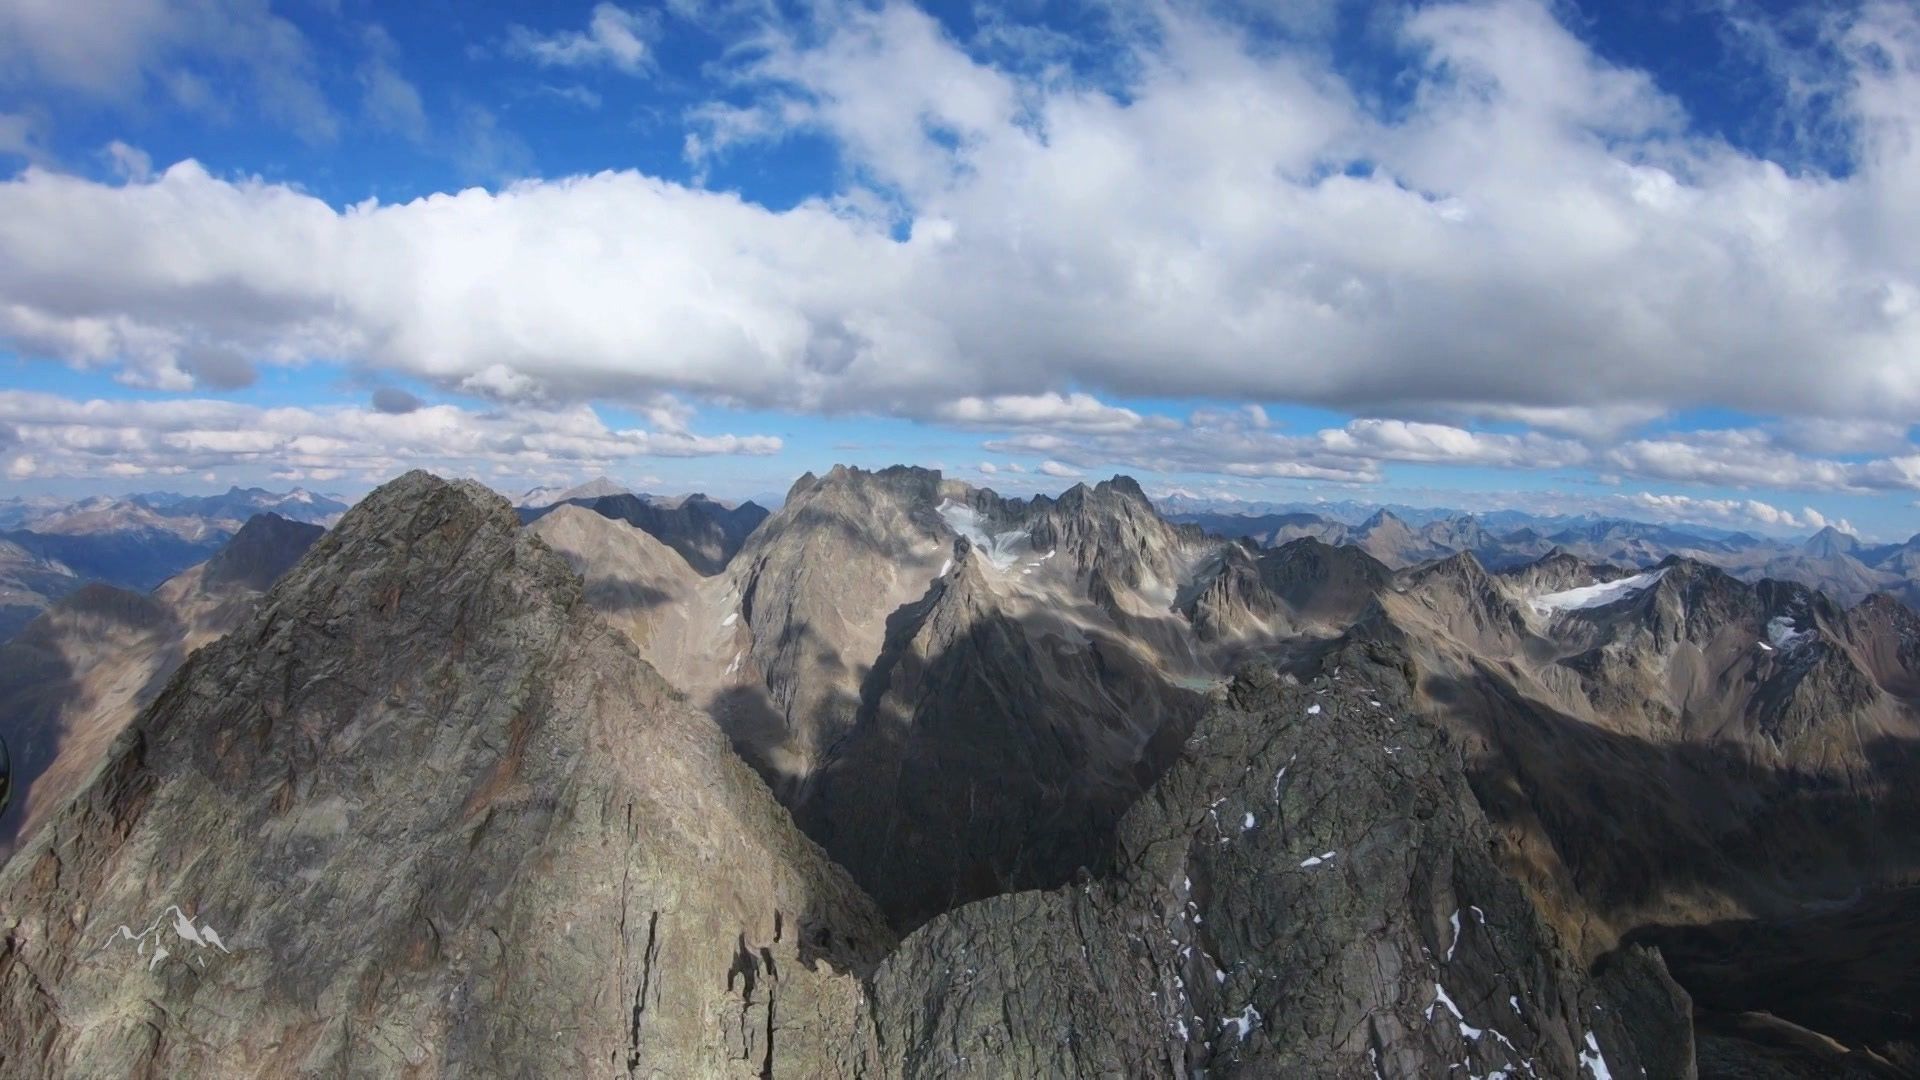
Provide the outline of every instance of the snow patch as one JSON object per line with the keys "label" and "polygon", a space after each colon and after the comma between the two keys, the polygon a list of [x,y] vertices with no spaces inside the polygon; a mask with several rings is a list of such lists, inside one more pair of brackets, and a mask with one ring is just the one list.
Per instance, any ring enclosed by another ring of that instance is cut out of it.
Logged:
{"label": "snow patch", "polygon": [[1811,638],[1815,632],[1808,630],[1797,630],[1793,617],[1784,615],[1773,618],[1767,623],[1766,630],[1772,649],[1787,650]]}
{"label": "snow patch", "polygon": [[1591,609],[1606,606],[1643,591],[1658,583],[1665,574],[1665,568],[1613,581],[1536,596],[1529,599],[1530,606],[1538,613],[1549,613],[1558,611]]}
{"label": "snow patch", "polygon": [[1451,962],[1460,940],[1461,934],[1461,924],[1460,913],[1457,908],[1450,917],[1450,922],[1452,937],[1442,962]]}
{"label": "snow patch", "polygon": [[1585,1036],[1585,1048],[1579,1052],[1579,1063],[1591,1072],[1595,1080],[1612,1080],[1610,1070],[1593,1034],[1590,1030]]}
{"label": "snow patch", "polygon": [[1273,798],[1277,803],[1281,797],[1281,787],[1289,767],[1297,758],[1297,754],[1290,756],[1289,763],[1280,767],[1275,774],[1273,784]]}
{"label": "snow patch", "polygon": [[1317,703],[1315,703],[1306,710],[1307,715],[1311,716],[1320,714],[1322,710],[1321,705]]}
{"label": "snow patch", "polygon": [[1255,815],[1249,811],[1244,814],[1242,829],[1243,832],[1248,831],[1256,827],[1256,820]]}
{"label": "snow patch", "polygon": [[1229,1028],[1233,1029],[1240,1040],[1244,1041],[1252,1031],[1254,1025],[1262,1021],[1262,1016],[1252,1003],[1248,1003],[1238,1016],[1223,1019],[1222,1024],[1223,1031]]}
{"label": "snow patch", "polygon": [[998,570],[1007,570],[1019,559],[1019,553],[1014,550],[1022,535],[1019,531],[988,534],[980,523],[978,514],[972,507],[945,499],[936,509],[946,525],[965,538]]}
{"label": "snow patch", "polygon": [[1302,868],[1313,868],[1333,859],[1338,852],[1333,851],[1329,851],[1318,856],[1312,856],[1303,860],[1298,864]]}
{"label": "snow patch", "polygon": [[1432,1021],[1436,1007],[1443,1006],[1454,1016],[1462,1037],[1476,1041],[1484,1034],[1484,1030],[1469,1025],[1442,985],[1436,982],[1435,987],[1436,998],[1428,1007],[1425,1014],[1426,1019]]}
{"label": "snow patch", "polygon": [[735,625],[738,620],[738,612],[731,613],[724,618],[721,623],[722,628],[729,628]]}

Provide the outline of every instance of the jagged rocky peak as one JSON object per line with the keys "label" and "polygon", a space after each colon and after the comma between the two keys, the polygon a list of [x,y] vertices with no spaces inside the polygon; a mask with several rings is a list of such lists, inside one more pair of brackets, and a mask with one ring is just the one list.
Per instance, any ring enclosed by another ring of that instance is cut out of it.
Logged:
{"label": "jagged rocky peak", "polygon": [[1504,571],[1500,576],[1524,596],[1555,593],[1596,584],[1602,584],[1630,576],[1629,572],[1606,563],[1591,563],[1557,545],[1536,560]]}
{"label": "jagged rocky peak", "polygon": [[1401,588],[1434,604],[1461,603],[1478,610],[1516,608],[1509,593],[1493,575],[1489,574],[1472,552],[1462,551],[1401,573]]}
{"label": "jagged rocky peak", "polygon": [[1804,553],[1816,557],[1827,558],[1856,554],[1862,546],[1858,538],[1829,524],[1820,529],[1803,544],[1801,549]]}
{"label": "jagged rocky peak", "polygon": [[1396,528],[1410,531],[1410,527],[1400,518],[1389,510],[1384,508],[1380,508],[1367,518],[1359,527],[1362,531],[1368,532]]}
{"label": "jagged rocky peak", "polygon": [[1608,983],[1589,978],[1490,854],[1500,842],[1482,815],[1446,735],[1414,711],[1405,656],[1378,644],[1341,651],[1306,685],[1255,668],[1242,675],[1199,723],[1174,764],[1120,822],[1113,870],[1052,891],[1006,894],[948,912],[911,934],[872,979],[872,1021],[883,1074],[908,1076],[1438,1076],[1460,1067],[1474,1074],[1691,1076],[1686,1000],[1650,954],[1638,954]]}
{"label": "jagged rocky peak", "polygon": [[203,586],[211,588],[233,585],[264,592],[290,568],[325,530],[317,525],[293,521],[274,513],[262,513],[249,518],[237,533],[207,562],[202,575]]}
{"label": "jagged rocky peak", "polygon": [[1474,516],[1463,514],[1431,522],[1419,530],[1419,535],[1433,544],[1457,550],[1473,550],[1482,548],[1492,543],[1494,539]]}
{"label": "jagged rocky peak", "polygon": [[1731,623],[1748,624],[1756,622],[1764,607],[1753,588],[1717,567],[1688,557],[1673,555],[1663,560],[1650,572],[1659,575],[1652,588],[1644,590],[1644,603],[1653,611],[1660,630],[1676,639],[1698,642],[1708,639]]}
{"label": "jagged rocky peak", "polygon": [[1165,522],[1133,478],[1118,476],[1092,486],[1077,484],[1055,499],[1037,496],[1026,509],[1028,537],[1035,551],[1056,552],[1088,580],[1089,594],[1117,615],[1122,610],[1120,592],[1147,592],[1148,607],[1163,611],[1169,609],[1180,588],[1193,577],[1201,560],[1221,545],[1195,526]]}
{"label": "jagged rocky peak", "polygon": [[895,465],[873,471],[837,463],[823,476],[816,477],[812,472],[804,473],[790,488],[785,503],[790,504],[799,499],[848,490],[869,491],[887,491],[906,499],[930,499],[938,496],[941,483],[941,471],[913,466]]}
{"label": "jagged rocky peak", "polygon": [[324,532],[320,527],[259,514],[208,561],[172,577],[151,593],[136,593],[95,582],[62,599],[17,638],[0,648],[0,738],[14,753],[12,780],[18,798],[0,819],[0,856],[28,834],[80,786],[135,714],[157,694],[166,680],[191,651],[231,630],[245,618],[260,595]]}
{"label": "jagged rocky peak", "polygon": [[582,602],[580,581],[492,492],[414,472],[374,492],[309,551],[238,630],[195,654],[117,744],[88,786],[0,871],[5,946],[0,948],[0,1053],[11,1075],[600,1074],[640,1068],[676,1075],[733,1071],[761,1075],[847,1075],[861,995],[856,974],[888,948],[889,935],[870,902],[796,828],[705,717],[691,710]]}
{"label": "jagged rocky peak", "polygon": [[1847,612],[1846,632],[1862,661],[1879,685],[1892,695],[1908,702],[1920,702],[1920,613],[1886,594],[1874,593]]}
{"label": "jagged rocky peak", "polygon": [[561,555],[584,580],[586,598],[610,623],[626,632],[657,667],[676,658],[675,645],[688,639],[694,632],[689,604],[703,578],[678,552],[647,532],[618,519],[606,517],[582,506],[562,506],[526,527]]}
{"label": "jagged rocky peak", "polygon": [[1167,653],[1186,663],[1193,638],[1172,608],[1184,565],[1166,557],[1179,539],[1129,483],[1079,488],[1060,498],[1010,499],[918,469],[837,469],[798,484],[788,502],[758,533],[727,575],[739,611],[712,614],[727,655],[718,666],[742,675],[713,694],[699,693],[809,831],[871,891],[898,926],[911,926],[954,905],[1003,890],[1057,884],[1080,866],[1098,864],[1115,819],[1159,770],[1199,709],[1199,693],[1162,667]]}
{"label": "jagged rocky peak", "polygon": [[1442,582],[1460,586],[1476,588],[1491,587],[1494,581],[1471,551],[1459,551],[1412,570],[1407,575],[1408,581],[1416,586]]}
{"label": "jagged rocky peak", "polygon": [[583,506],[605,517],[629,524],[651,535],[674,550],[702,575],[712,576],[724,569],[768,515],[766,510],[750,502],[733,507],[697,494],[678,499],[662,500],[624,492],[571,499],[541,507],[522,507],[520,513],[523,520],[533,521],[567,506]]}
{"label": "jagged rocky peak", "polygon": [[818,534],[819,542],[843,544],[850,554],[865,553],[899,554],[938,531],[935,509],[940,505],[943,486],[939,471],[901,465],[873,471],[837,464],[823,476],[804,475],[794,484],[781,508],[770,515],[747,545],[750,560],[791,541],[796,534]]}
{"label": "jagged rocky peak", "polygon": [[1217,572],[1183,609],[1198,634],[1208,641],[1234,636],[1305,633],[1317,635],[1343,629],[1359,617],[1390,584],[1393,572],[1358,547],[1330,545],[1311,537],[1302,537],[1272,549],[1251,551],[1237,544],[1224,548]]}

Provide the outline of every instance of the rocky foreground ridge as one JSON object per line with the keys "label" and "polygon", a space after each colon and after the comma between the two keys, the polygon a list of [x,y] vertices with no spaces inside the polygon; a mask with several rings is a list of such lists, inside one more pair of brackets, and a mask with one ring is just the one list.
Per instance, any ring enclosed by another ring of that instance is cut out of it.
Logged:
{"label": "rocky foreground ridge", "polygon": [[[167,596],[234,580],[219,613],[232,630],[192,652],[0,872],[0,1016],[0,1075],[1285,1076],[1744,1076],[1901,1075],[1910,1045],[1895,972],[1876,995],[1817,994],[1820,977],[1858,989],[1875,956],[1904,956],[1899,903],[1845,899],[1898,881],[1912,848],[1898,844],[1920,661],[1911,611],[1875,600],[1844,611],[1805,589],[1741,583],[1683,560],[1631,578],[1560,557],[1491,575],[1469,554],[1402,571],[1311,538],[1261,551],[1167,524],[1124,478],[1049,499],[1013,500],[906,469],[812,477],[714,573],[630,521],[567,505],[527,525],[487,490],[414,472],[375,492],[283,574],[270,544],[200,568]],[[1771,983],[1724,978],[1727,943]]]}

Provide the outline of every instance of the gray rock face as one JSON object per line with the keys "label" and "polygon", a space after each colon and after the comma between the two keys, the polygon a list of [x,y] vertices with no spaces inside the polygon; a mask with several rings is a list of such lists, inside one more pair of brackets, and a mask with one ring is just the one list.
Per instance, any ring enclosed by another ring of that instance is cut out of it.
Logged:
{"label": "gray rock face", "polygon": [[1102,868],[1113,823],[1165,765],[1201,708],[1200,687],[1213,676],[1176,606],[1219,544],[1193,529],[1168,526],[1129,479],[1075,486],[1058,498],[1006,499],[920,469],[835,469],[823,477],[804,477],[731,568],[744,640],[728,666],[754,681],[712,697],[714,710],[808,831],[861,882],[902,930],[961,902],[1013,889],[1060,884],[1082,867]]}
{"label": "gray rock face", "polygon": [[241,623],[261,594],[322,534],[322,528],[263,514],[248,521],[213,558],[168,580],[150,595],[92,583],[65,598],[0,649],[0,737],[12,751],[15,800],[0,816],[0,858],[81,786],[132,717],[157,695],[166,680],[190,652]]}
{"label": "gray rock face", "polygon": [[1468,786],[1458,752],[1439,729],[1408,711],[1410,670],[1403,655],[1375,646],[1334,657],[1329,677],[1301,687],[1256,671],[1243,676],[1191,736],[1181,758],[1121,823],[1115,875],[1049,892],[999,896],[943,915],[909,936],[873,978],[872,1036],[886,1076],[1441,1076],[1452,1072],[1546,1077],[1692,1075],[1690,1050],[1672,1034],[1688,1030],[1687,1002],[1654,961],[1616,971],[1609,986],[1588,977],[1491,854],[1497,843]]}
{"label": "gray rock face", "polygon": [[890,942],[876,909],[797,829],[706,718],[685,706],[582,600],[579,581],[490,491],[412,473],[372,494],[309,552],[240,628],[195,654],[114,746],[92,783],[0,871],[0,1070],[9,1075],[837,1075],[851,1068],[850,1039],[862,992],[852,970],[871,963]]}
{"label": "gray rock face", "polygon": [[899,926],[912,926],[965,900],[1065,881],[1080,867],[1104,868],[1112,826],[1164,766],[1202,708],[1200,695],[1174,685],[1136,655],[1092,640],[1082,649],[1030,629],[1008,612],[984,576],[980,556],[961,539],[950,571],[933,584],[925,598],[891,618],[888,641],[863,688],[863,705],[794,810],[803,827],[854,873]]}
{"label": "gray rock face", "polygon": [[[1495,576],[1468,554],[1394,573],[1364,552],[1304,539],[1271,551],[1226,544],[1166,524],[1123,478],[1042,500],[1005,499],[922,470],[837,471],[798,482],[785,507],[719,574],[703,575],[657,537],[582,507],[564,506],[527,527],[491,492],[412,473],[368,497],[261,596],[302,537],[268,520],[151,596],[84,590],[58,643],[171,662],[113,676],[133,725],[101,749],[0,877],[0,1075],[1342,1076],[1691,1077],[1698,1059],[1725,1075],[1814,1075],[1911,1061],[1889,957],[1911,952],[1909,908],[1846,899],[1915,864],[1920,618],[1885,597],[1844,611],[1811,591],[1676,560],[1639,585],[1543,603],[1541,597],[1620,581],[1621,572],[1560,555]],[[1290,676],[1256,663],[1223,686],[1219,673],[1263,651]],[[1848,997],[1857,970],[1885,978],[1885,991]],[[1729,986],[1724,941],[1751,972]]]}
{"label": "gray rock face", "polygon": [[565,506],[580,506],[611,519],[624,522],[652,535],[677,553],[701,575],[719,574],[739,551],[749,535],[768,517],[768,511],[751,502],[731,507],[697,494],[669,504],[626,492],[606,494],[586,494],[549,505],[524,509],[521,518],[531,521]]}
{"label": "gray rock face", "polygon": [[1357,547],[1335,547],[1308,536],[1265,551],[1248,551],[1236,545],[1225,550],[1219,574],[1190,600],[1184,612],[1198,634],[1209,640],[1241,638],[1267,641],[1292,635],[1334,633],[1351,624],[1389,583],[1392,575],[1387,567]]}

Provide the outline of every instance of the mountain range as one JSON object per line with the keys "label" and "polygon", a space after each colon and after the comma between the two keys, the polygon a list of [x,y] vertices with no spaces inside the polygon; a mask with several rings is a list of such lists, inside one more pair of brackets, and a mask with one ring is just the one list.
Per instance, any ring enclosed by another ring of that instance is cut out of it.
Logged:
{"label": "mountain range", "polygon": [[1479,516],[1455,513],[1415,520],[1381,507],[1354,524],[1329,515],[1297,510],[1257,514],[1193,511],[1168,513],[1171,520],[1197,524],[1218,535],[1247,538],[1262,546],[1275,546],[1305,535],[1333,544],[1357,546],[1396,570],[1461,552],[1471,552],[1487,568],[1503,569],[1534,561],[1558,550],[1588,561],[1633,569],[1676,555],[1715,565],[1749,582],[1770,578],[1796,581],[1819,589],[1843,603],[1856,603],[1875,592],[1885,592],[1912,604],[1920,604],[1920,533],[1899,543],[1867,544],[1829,524],[1802,542],[1688,526],[1659,525],[1615,519],[1544,520],[1509,514]]}
{"label": "mountain range", "polygon": [[314,494],[298,488],[281,494],[260,488],[232,488],[221,496],[190,496],[160,492],[135,494],[120,498],[94,497],[70,503],[41,499],[0,501],[0,620],[0,641],[6,641],[58,599],[93,581],[143,592],[213,555],[252,516],[268,512],[288,520],[323,525],[336,521],[349,505],[338,497]]}
{"label": "mountain range", "polygon": [[[1171,520],[1127,477],[1022,500],[916,468],[836,469],[796,480],[777,510],[589,489],[520,508],[480,486],[413,472],[378,489],[326,529],[256,516],[204,562],[148,593],[89,586],[59,601],[6,648],[0,724],[21,776],[0,883],[0,1061],[10,1075],[598,1073],[723,1076],[1898,1076],[1920,1071],[1920,832],[1920,615],[1888,591],[1837,596],[1736,557],[1760,541],[1601,521],[1530,537],[1465,518]],[[1851,559],[1880,574],[1900,561],[1825,532],[1790,555],[1793,567]]]}

